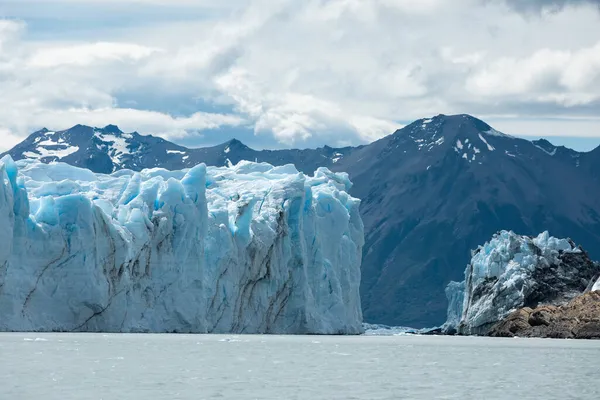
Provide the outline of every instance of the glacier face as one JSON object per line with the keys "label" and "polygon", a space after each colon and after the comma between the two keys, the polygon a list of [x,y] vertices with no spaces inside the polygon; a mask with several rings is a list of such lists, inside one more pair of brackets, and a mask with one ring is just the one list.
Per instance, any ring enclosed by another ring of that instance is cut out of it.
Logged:
{"label": "glacier face", "polygon": [[351,184],[346,174],[335,174],[322,167],[311,178],[298,172],[292,165],[277,167],[243,161],[231,168],[208,168],[202,164],[188,170],[176,171],[154,169],[137,172],[123,170],[110,175],[97,174],[61,163],[45,164],[29,160],[14,162],[6,156],[0,165],[0,330],[19,331],[191,332],[206,333],[286,333],[355,334],[363,331],[359,294],[361,254],[364,241],[363,225],[359,213],[359,201],[347,194]]}
{"label": "glacier face", "polygon": [[585,291],[592,279],[597,278],[600,271],[600,266],[590,260],[586,253],[568,239],[556,239],[545,232],[534,238],[518,235],[512,232],[501,231],[488,242],[473,252],[471,262],[465,270],[465,282],[451,282],[445,291],[449,302],[447,320],[443,330],[449,333],[457,332],[461,334],[485,334],[489,328],[516,309],[527,306],[534,307],[540,304],[561,304],[575,297]]}

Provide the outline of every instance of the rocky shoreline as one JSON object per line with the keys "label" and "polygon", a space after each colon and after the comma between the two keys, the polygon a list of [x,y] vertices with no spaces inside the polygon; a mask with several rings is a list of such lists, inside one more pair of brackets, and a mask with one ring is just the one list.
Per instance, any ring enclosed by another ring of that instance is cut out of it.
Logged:
{"label": "rocky shoreline", "polygon": [[586,293],[574,299],[567,304],[562,306],[545,305],[534,308],[524,307],[512,313],[492,328],[487,335],[494,337],[525,337],[577,339],[600,339],[600,291]]}

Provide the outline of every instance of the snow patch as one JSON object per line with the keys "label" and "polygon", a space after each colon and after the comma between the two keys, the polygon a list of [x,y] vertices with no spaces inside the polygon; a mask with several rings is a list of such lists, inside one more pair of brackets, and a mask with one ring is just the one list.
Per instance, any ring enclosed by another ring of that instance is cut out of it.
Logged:
{"label": "snow patch", "polygon": [[167,154],[178,154],[185,155],[186,153],[185,151],[171,150],[167,150]]}
{"label": "snow patch", "polygon": [[486,134],[492,136],[502,137],[507,138],[514,138],[513,136],[500,132],[492,128],[490,130],[483,132]]}
{"label": "snow patch", "polygon": [[61,159],[79,151],[79,146],[68,146],[61,149],[47,149],[43,147],[37,147],[36,150],[39,153],[31,152],[23,152],[22,155],[27,158],[39,160],[40,159],[48,157],[55,157]]}
{"label": "snow patch", "polygon": [[551,151],[550,152],[545,149],[542,147],[538,145],[533,145],[536,147],[541,150],[547,154],[551,156],[554,156],[556,154],[557,150],[557,148],[555,148]]}
{"label": "snow patch", "polygon": [[481,134],[478,134],[479,137],[484,143],[487,147],[489,151],[493,151],[496,149],[492,146],[491,146]]}
{"label": "snow patch", "polygon": [[456,146],[458,149],[462,150],[464,146],[463,147],[463,143],[459,140],[461,139],[457,139]]}
{"label": "snow patch", "polygon": [[123,162],[123,157],[126,155],[132,154],[128,148],[128,144],[127,140],[120,136],[117,136],[113,134],[107,134],[100,131],[95,131],[94,136],[101,140],[104,146],[106,146],[107,152],[113,163],[120,166]]}

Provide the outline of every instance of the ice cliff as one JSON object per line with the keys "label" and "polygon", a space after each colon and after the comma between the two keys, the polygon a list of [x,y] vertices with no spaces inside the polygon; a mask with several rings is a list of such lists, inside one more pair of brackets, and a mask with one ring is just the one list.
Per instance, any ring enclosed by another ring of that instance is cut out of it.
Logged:
{"label": "ice cliff", "polygon": [[298,172],[292,165],[277,167],[266,164],[242,162],[232,168],[208,168],[202,164],[188,170],[176,171],[153,169],[136,173],[126,169],[107,176],[59,163],[45,165],[36,161],[14,161],[6,156],[0,164],[0,331],[42,331],[170,332],[355,334],[363,331],[359,292],[361,252],[364,240],[358,200],[346,194],[351,185],[346,174],[335,174],[321,167],[311,178]]}
{"label": "ice cliff", "polygon": [[536,307],[542,304],[560,305],[565,303],[591,288],[600,273],[600,265],[591,261],[585,252],[568,239],[556,239],[545,232],[534,238],[518,235],[512,232],[501,231],[488,242],[473,252],[471,262],[465,270],[465,279],[462,283],[451,282],[446,290],[449,305],[446,324],[443,329],[448,333],[471,334],[486,334],[492,326],[517,309],[523,307]]}

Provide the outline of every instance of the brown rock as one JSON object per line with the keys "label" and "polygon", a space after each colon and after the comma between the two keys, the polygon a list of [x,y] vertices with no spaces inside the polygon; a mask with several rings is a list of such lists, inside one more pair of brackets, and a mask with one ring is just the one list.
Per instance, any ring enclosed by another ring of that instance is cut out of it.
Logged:
{"label": "brown rock", "polygon": [[495,325],[490,331],[489,335],[495,337],[512,337],[523,331],[530,329],[531,327],[528,321],[533,310],[527,307],[525,307],[512,313],[502,321]]}
{"label": "brown rock", "polygon": [[538,308],[531,313],[529,317],[528,323],[533,327],[542,325],[547,326],[551,325],[554,315],[556,312],[556,307],[550,306],[543,306]]}
{"label": "brown rock", "polygon": [[511,337],[515,336],[530,337],[565,338],[600,339],[600,291],[586,293],[577,297],[564,306],[541,306],[535,309],[523,308],[512,313],[493,327],[489,333],[490,336],[501,337]]}

